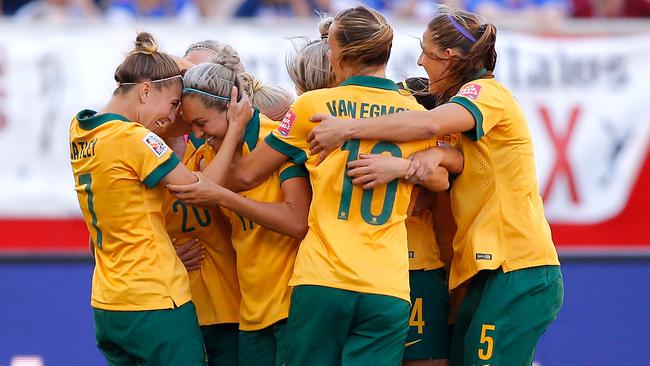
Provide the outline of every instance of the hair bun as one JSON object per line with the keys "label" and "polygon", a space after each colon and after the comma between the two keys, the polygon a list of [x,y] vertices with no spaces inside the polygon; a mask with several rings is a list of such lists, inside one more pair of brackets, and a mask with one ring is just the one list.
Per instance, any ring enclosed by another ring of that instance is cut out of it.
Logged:
{"label": "hair bun", "polygon": [[158,51],[158,47],[157,43],[154,38],[150,33],[146,32],[140,32],[137,36],[135,42],[135,47],[131,54],[138,53],[153,55]]}
{"label": "hair bun", "polygon": [[323,14],[320,21],[318,25],[318,28],[320,33],[321,39],[326,38],[327,38],[329,34],[329,30],[334,20],[333,18],[328,16],[325,14]]}
{"label": "hair bun", "polygon": [[237,73],[240,71],[241,66],[241,62],[239,56],[233,53],[223,53],[225,54],[220,54],[210,60],[210,63],[213,63],[221,65]]}

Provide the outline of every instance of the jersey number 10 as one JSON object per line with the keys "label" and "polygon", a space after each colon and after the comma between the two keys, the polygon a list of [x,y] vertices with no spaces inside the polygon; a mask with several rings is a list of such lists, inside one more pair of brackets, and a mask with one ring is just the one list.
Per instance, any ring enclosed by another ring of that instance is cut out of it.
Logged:
{"label": "jersey number 10", "polygon": [[[387,185],[382,209],[379,215],[374,215],[371,211],[374,189],[364,190],[362,194],[361,205],[361,216],[366,223],[373,225],[384,225],[389,219],[393,210],[398,184],[398,178],[386,184]],[[347,150],[349,153],[344,172],[342,192],[338,213],[338,220],[348,220],[353,188],[352,180],[348,175],[347,163],[358,159],[359,152],[360,140],[354,139],[346,142],[341,148],[341,150]],[[380,154],[386,152],[390,153],[393,157],[402,157],[402,151],[397,145],[387,142],[379,142],[372,147],[370,154]]]}

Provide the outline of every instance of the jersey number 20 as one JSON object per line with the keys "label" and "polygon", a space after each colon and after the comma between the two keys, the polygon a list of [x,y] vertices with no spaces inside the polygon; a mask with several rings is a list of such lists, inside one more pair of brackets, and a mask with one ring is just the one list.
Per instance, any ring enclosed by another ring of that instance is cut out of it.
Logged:
{"label": "jersey number 20", "polygon": [[[382,225],[386,223],[390,217],[393,209],[398,185],[398,178],[387,184],[382,210],[379,215],[374,215],[371,209],[374,189],[366,190],[363,191],[361,203],[361,216],[366,223],[373,225]],[[346,165],[344,172],[342,193],[338,213],[338,219],[343,220],[348,220],[353,187],[352,180],[348,175],[348,169]],[[390,153],[393,157],[402,157],[402,153],[399,147],[393,143],[385,142],[379,142],[372,147],[370,154],[380,154],[386,152]],[[349,151],[347,162],[358,160],[360,140],[356,139],[347,141],[340,149]]]}

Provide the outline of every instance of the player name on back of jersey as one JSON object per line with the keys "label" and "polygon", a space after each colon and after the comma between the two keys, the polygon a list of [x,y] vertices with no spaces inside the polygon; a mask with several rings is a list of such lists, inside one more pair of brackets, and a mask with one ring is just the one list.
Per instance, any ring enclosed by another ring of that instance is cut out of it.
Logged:
{"label": "player name on back of jersey", "polygon": [[394,113],[402,112],[408,110],[406,108],[389,105],[383,105],[367,103],[360,103],[356,101],[352,101],[341,99],[337,100],[333,100],[326,103],[328,109],[331,115],[337,117],[364,118],[381,116]]}
{"label": "player name on back of jersey", "polygon": [[98,137],[89,141],[83,141],[85,140],[77,141],[71,141],[71,147],[70,151],[71,155],[71,160],[77,160],[91,157],[95,155],[95,149],[98,139]]}

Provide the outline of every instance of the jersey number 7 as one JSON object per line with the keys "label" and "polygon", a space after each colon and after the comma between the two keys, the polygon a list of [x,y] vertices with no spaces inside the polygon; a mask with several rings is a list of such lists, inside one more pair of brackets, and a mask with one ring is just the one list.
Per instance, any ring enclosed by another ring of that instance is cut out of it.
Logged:
{"label": "jersey number 7", "polygon": [[94,242],[100,250],[102,248],[103,240],[103,236],[101,231],[98,227],[97,222],[97,218],[96,214],[94,210],[94,196],[92,190],[92,177],[91,173],[86,173],[78,176],[78,182],[80,186],[85,186],[84,189],[87,195],[87,201],[88,209],[91,215],[91,222],[96,231],[96,239]]}

